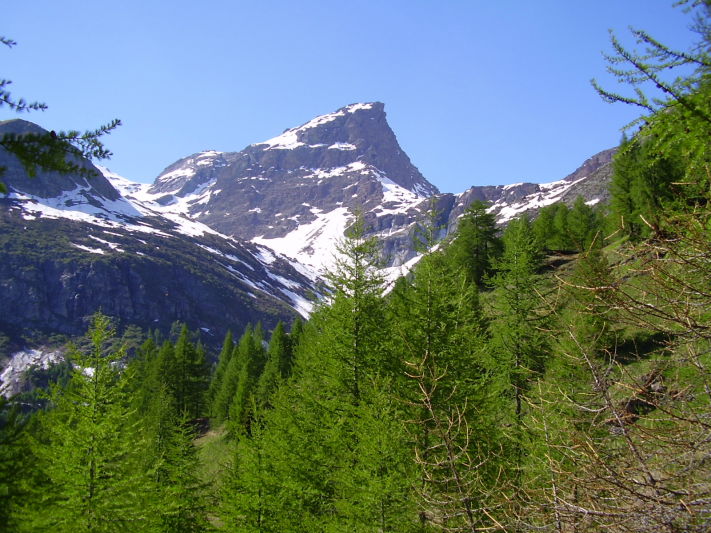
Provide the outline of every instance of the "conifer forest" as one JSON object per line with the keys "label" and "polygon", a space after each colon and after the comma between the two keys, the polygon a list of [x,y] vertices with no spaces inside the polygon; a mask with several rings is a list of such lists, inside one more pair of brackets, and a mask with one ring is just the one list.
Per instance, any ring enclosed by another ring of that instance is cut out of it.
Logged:
{"label": "conifer forest", "polygon": [[338,245],[339,260],[327,277],[328,290],[309,318],[265,331],[260,323],[228,333],[218,354],[201,345],[199,333],[177,323],[169,335],[137,330],[117,332],[107,316],[95,314],[85,337],[34,391],[0,402],[0,531],[292,532],[703,532],[711,526],[711,3],[698,1],[693,13],[699,46],[689,51],[672,50],[641,30],[635,36],[648,52],[636,56],[614,39],[610,67],[625,84],[620,95],[593,83],[603,99],[638,107],[642,114],[623,139],[614,160],[609,204],[547,205],[533,218],[522,216],[500,229],[484,202],[474,202],[460,220],[457,232],[440,243],[438,214],[434,208],[412,235],[424,257],[409,274],[388,285],[380,275],[381,249],[360,218]]}

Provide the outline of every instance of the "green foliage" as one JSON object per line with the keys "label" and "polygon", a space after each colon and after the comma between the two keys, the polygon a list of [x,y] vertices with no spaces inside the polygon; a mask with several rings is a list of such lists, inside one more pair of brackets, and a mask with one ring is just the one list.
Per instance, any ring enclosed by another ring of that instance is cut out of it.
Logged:
{"label": "green foliage", "polygon": [[217,365],[211,377],[207,393],[207,400],[210,414],[214,413],[214,407],[217,395],[222,386],[224,375],[228,366],[234,350],[234,343],[232,331],[230,329],[226,334],[220,354],[218,356]]}
{"label": "green foliage", "polygon": [[[671,108],[684,110],[688,117],[696,119],[695,125],[705,127],[711,124],[711,116],[708,112],[707,104],[695,98],[696,90],[704,83],[711,67],[709,29],[709,15],[711,11],[711,4],[705,0],[691,2],[696,22],[692,28],[699,36],[699,43],[689,51],[680,51],[662,43],[642,29],[629,28],[637,44],[645,47],[643,53],[627,49],[611,31],[611,43],[615,53],[604,55],[609,65],[607,70],[634,92],[634,96],[627,96],[606,90],[593,80],[593,85],[600,96],[606,101],[613,103],[621,102],[639,107],[648,114],[641,117],[633,123],[651,124],[660,119],[663,114]],[[682,74],[674,78],[668,73],[682,70]],[[692,75],[685,74],[684,69],[695,69]],[[678,4],[687,4],[689,0],[684,0]]]}
{"label": "green foliage", "polygon": [[161,388],[153,399],[148,413],[141,419],[148,442],[147,467],[153,474],[154,482],[159,489],[157,508],[161,514],[157,531],[171,532],[175,531],[194,532],[206,531],[208,527],[206,486],[198,477],[197,451],[193,443],[194,431],[185,415],[179,415],[175,408],[175,403],[165,388]]}
{"label": "green foliage", "polygon": [[[486,323],[480,306],[476,285],[468,281],[459,264],[440,252],[435,252],[422,259],[411,277],[397,285],[390,299],[393,327],[393,351],[404,363],[407,380],[399,384],[398,391],[408,408],[407,421],[419,479],[412,481],[423,509],[420,518],[422,527],[440,522],[452,530],[472,530],[491,526],[493,522],[484,509],[483,494],[500,490],[499,462],[500,434],[490,413],[495,412],[496,373],[491,360],[486,356]],[[431,248],[434,235],[430,230],[426,247]]]}
{"label": "green foliage", "polygon": [[284,324],[280,321],[272,332],[266,356],[267,360],[263,370],[259,377],[255,392],[255,398],[256,408],[259,413],[271,407],[271,402],[272,398],[285,379],[289,378],[293,362],[293,351],[290,338],[286,333],[284,328]]}
{"label": "green foliage", "polygon": [[145,497],[153,491],[147,473],[141,467],[141,441],[136,428],[131,422],[129,401],[126,395],[127,381],[119,373],[118,364],[123,357],[122,351],[105,353],[104,347],[113,334],[106,316],[95,315],[89,334],[91,344],[88,353],[72,352],[72,359],[75,365],[71,380],[66,388],[54,387],[49,398],[54,408],[42,415],[40,438],[32,445],[40,468],[48,483],[40,487],[25,519],[35,530],[74,531],[81,529],[90,531],[149,530],[152,519],[151,500]]}
{"label": "green foliage", "polygon": [[[660,209],[687,212],[707,208],[709,181],[709,139],[711,135],[711,105],[709,75],[711,65],[710,2],[703,0],[689,4],[694,16],[693,30],[698,34],[698,41],[690,50],[680,51],[660,42],[643,30],[631,29],[638,44],[645,46],[644,53],[626,49],[613,34],[611,41],[616,54],[606,57],[611,66],[607,69],[636,93],[632,97],[606,91],[595,83],[596,88],[605,101],[630,104],[641,108],[647,113],[632,124],[640,124],[639,131],[632,140],[624,143],[615,165],[615,177],[613,183],[613,205],[621,226],[634,238],[644,237],[661,229]],[[680,71],[673,79],[670,73]],[[654,96],[648,94],[650,88]]]}
{"label": "green foliage", "polygon": [[219,423],[223,422],[228,419],[229,409],[235,395],[237,384],[241,370],[244,364],[244,360],[249,357],[252,344],[252,328],[249,324],[240,338],[238,345],[233,348],[233,353],[227,359],[219,388],[215,385],[216,392],[213,403],[211,407],[211,416]]}
{"label": "green foliage", "polygon": [[175,344],[175,372],[177,380],[174,384],[174,389],[173,393],[177,402],[178,412],[183,413],[190,418],[194,419],[204,414],[205,410],[205,396],[209,383],[209,371],[204,347],[199,343],[195,344],[189,340],[189,334],[186,324],[181,329],[180,335]]}
{"label": "green foliage", "polygon": [[[363,237],[362,224],[359,220],[340,247],[343,254],[329,277],[333,290],[330,305],[318,308],[300,334],[292,375],[287,386],[277,388],[270,401],[272,408],[263,413],[264,426],[253,424],[251,434],[238,438],[234,470],[223,491],[222,517],[229,529],[243,531],[313,531],[368,530],[376,523],[383,531],[404,530],[417,522],[410,487],[412,462],[408,460],[407,436],[401,423],[402,410],[391,391],[399,373],[386,348],[387,323],[382,293],[382,281],[377,274],[378,250],[372,241]],[[278,378],[277,364],[282,334],[274,332],[270,349],[270,358],[263,375]]]}
{"label": "green foliage", "polygon": [[497,258],[501,250],[501,243],[497,235],[494,215],[486,212],[488,205],[481,201],[474,201],[468,208],[460,220],[455,240],[451,244],[448,251],[456,267],[462,269],[469,283],[473,283],[480,287],[484,285],[485,278],[491,271],[492,262]]}
{"label": "green foliage", "polygon": [[8,401],[5,397],[0,397],[0,531],[19,531],[22,523],[22,519],[20,511],[30,493],[29,489],[36,474],[33,470],[33,466],[36,460],[29,447],[29,441],[26,429],[28,425],[28,416],[22,413],[18,404]]}
{"label": "green foliage", "polygon": [[672,154],[662,155],[653,139],[640,136],[623,144],[614,161],[614,170],[611,184],[612,212],[616,222],[622,230],[635,241],[649,236],[653,233],[660,231],[665,210],[673,208],[683,191],[678,185],[684,181],[685,168],[678,157]]}
{"label": "green foliage", "polygon": [[521,504],[525,487],[525,474],[526,452],[532,437],[526,427],[527,397],[534,384],[543,374],[547,360],[549,339],[546,334],[548,313],[542,294],[541,277],[537,274],[541,261],[541,252],[528,219],[524,217],[510,222],[503,236],[504,252],[497,266],[498,271],[491,281],[495,291],[494,315],[490,327],[492,339],[491,346],[498,369],[505,376],[501,393],[511,400],[500,412],[508,427],[507,468],[511,473],[513,486],[512,506],[516,515],[519,511],[515,508]]}
{"label": "green foliage", "polygon": [[582,197],[578,197],[571,208],[562,203],[555,203],[542,208],[532,225],[533,232],[540,246],[548,250],[570,250],[583,251],[588,249],[591,245],[600,246],[602,242],[603,217],[593,208],[587,205]]}
{"label": "green foliage", "polygon": [[491,325],[493,335],[502,355],[499,359],[511,370],[513,387],[519,392],[525,389],[525,384],[533,375],[541,372],[544,365],[544,338],[545,316],[542,312],[542,302],[538,271],[541,264],[542,255],[528,219],[524,217],[510,222],[503,236],[504,251],[497,265],[497,273],[490,282],[496,290],[496,313]]}
{"label": "green foliage", "polygon": [[384,289],[384,281],[379,270],[381,263],[379,245],[374,238],[365,236],[365,226],[362,218],[358,218],[347,234],[347,238],[339,243],[337,250],[339,254],[334,269],[326,275],[332,291],[328,315],[336,327],[324,326],[318,350],[329,350],[339,363],[337,377],[345,391],[349,389],[353,401],[357,402],[360,396],[365,373],[376,367],[383,372],[392,372],[396,363],[388,357],[383,342],[386,325],[384,321],[384,304],[381,297]]}

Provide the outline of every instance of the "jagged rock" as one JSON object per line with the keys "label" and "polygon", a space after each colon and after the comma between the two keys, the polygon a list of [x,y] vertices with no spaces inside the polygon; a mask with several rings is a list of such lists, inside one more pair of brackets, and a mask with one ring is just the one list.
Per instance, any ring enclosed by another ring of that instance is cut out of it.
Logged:
{"label": "jagged rock", "polygon": [[[75,335],[86,327],[86,316],[100,309],[127,324],[166,329],[174,320],[186,321],[191,328],[208,327],[216,340],[229,328],[238,331],[248,322],[263,321],[267,327],[298,312],[306,316],[322,269],[331,265],[335,244],[360,210],[370,231],[380,239],[392,276],[401,272],[400,266],[411,266],[419,257],[412,244],[416,226],[434,206],[443,237],[455,229],[460,216],[474,200],[489,201],[499,223],[557,201],[572,203],[579,194],[591,203],[606,199],[613,149],[596,154],[565,179],[547,184],[524,183],[504,186],[475,186],[460,194],[440,193],[420,173],[400,147],[387,122],[383,103],[350,105],[238,152],[201,152],[182,159],[166,168],[151,186],[133,183],[103,169],[95,178],[43,173],[30,180],[16,159],[0,150],[0,165],[8,168],[2,179],[13,193],[0,201],[0,331],[15,334],[24,328]],[[0,122],[0,133],[43,132],[30,122],[16,120]]]}
{"label": "jagged rock", "polygon": [[314,119],[265,142],[253,144],[241,151],[228,153],[204,152],[181,160],[166,168],[149,190],[161,202],[178,206],[185,213],[224,234],[264,244],[307,265],[316,273],[330,266],[334,239],[341,237],[358,210],[363,214],[371,233],[381,240],[387,265],[394,269],[417,257],[411,241],[415,225],[433,204],[444,226],[442,236],[455,230],[460,216],[474,200],[490,203],[500,225],[513,217],[526,212],[533,216],[540,207],[558,201],[572,203],[580,193],[590,202],[598,201],[605,196],[612,149],[596,154],[565,179],[549,184],[522,183],[504,186],[475,186],[460,194],[441,193],[420,174],[400,147],[387,122],[383,104],[376,102],[351,105]]}

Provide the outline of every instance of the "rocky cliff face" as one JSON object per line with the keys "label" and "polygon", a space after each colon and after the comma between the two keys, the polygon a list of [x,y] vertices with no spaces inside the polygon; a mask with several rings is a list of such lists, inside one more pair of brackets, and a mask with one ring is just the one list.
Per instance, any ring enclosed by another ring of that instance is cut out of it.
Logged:
{"label": "rocky cliff face", "polygon": [[243,245],[210,235],[185,237],[166,224],[143,227],[162,232],[157,233],[64,219],[27,219],[27,213],[8,200],[2,202],[0,218],[0,240],[2,247],[0,266],[0,298],[3,308],[0,329],[16,332],[24,328],[47,332],[77,335],[85,330],[87,317],[100,310],[125,325],[132,324],[147,329],[168,330],[174,321],[187,322],[193,329],[202,328],[211,332],[206,338],[207,343],[219,343],[227,329],[241,330],[246,324],[260,321],[273,326],[278,319],[289,320],[296,314],[293,307],[302,305],[305,313],[308,309],[307,293],[288,299],[294,285],[309,287],[309,280],[294,271],[288,263],[273,256],[271,265],[266,265],[257,258],[269,252],[252,245]]}
{"label": "rocky cliff face", "polygon": [[351,105],[319,117],[269,140],[249,146],[240,152],[223,153],[205,152],[185,158],[168,167],[148,190],[145,198],[164,206],[166,210],[188,215],[222,233],[268,246],[310,268],[314,276],[329,266],[334,243],[353,220],[357,211],[362,213],[372,234],[378,237],[383,246],[385,258],[394,276],[400,271],[399,267],[417,259],[411,239],[415,225],[432,205],[439,211],[444,235],[454,230],[462,213],[475,200],[488,201],[500,225],[525,212],[535,216],[537,209],[556,201],[573,202],[580,193],[590,202],[604,200],[612,150],[597,154],[566,178],[549,184],[522,183],[504,186],[476,186],[460,194],[442,194],[420,174],[400,147],[387,122],[383,104],[378,102]]}
{"label": "rocky cliff face", "polygon": [[[99,308],[124,323],[165,330],[176,320],[187,322],[192,329],[201,328],[217,343],[228,328],[238,331],[247,323],[261,320],[268,328],[280,319],[308,314],[323,269],[332,264],[335,244],[360,211],[371,233],[380,239],[392,278],[410,268],[419,258],[411,243],[415,228],[432,206],[437,209],[442,237],[455,229],[462,214],[475,199],[488,202],[500,225],[523,212],[535,214],[536,210],[557,200],[572,203],[579,194],[591,203],[606,200],[613,150],[595,155],[565,179],[546,184],[523,183],[504,186],[477,186],[459,194],[441,193],[423,177],[397,143],[381,103],[352,104],[238,152],[203,152],[181,159],[165,169],[152,185],[135,184],[104,169],[94,178],[42,173],[30,180],[10,154],[0,150],[0,165],[8,168],[2,179],[12,191],[0,203],[0,332],[19,339],[26,330],[75,335],[84,330],[87,317]],[[0,122],[0,131],[18,134],[41,131],[32,123],[17,121]]]}
{"label": "rocky cliff face", "polygon": [[[99,310],[115,318],[120,324],[167,331],[175,320],[185,322],[192,329],[203,328],[206,344],[219,344],[227,329],[241,331],[246,324],[261,321],[269,328],[279,320],[289,321],[298,314],[308,315],[316,289],[313,281],[302,274],[287,260],[256,244],[230,238],[187,218],[161,213],[158,203],[155,210],[127,199],[100,170],[85,162],[86,167],[96,170],[96,176],[86,177],[40,172],[33,178],[28,177],[13,156],[3,151],[0,155],[0,165],[8,169],[2,178],[12,193],[0,200],[0,332],[19,342],[28,335],[79,334],[85,330],[87,317]],[[0,133],[42,132],[38,127],[22,121],[0,123]],[[108,176],[127,190],[141,188],[106,172]]]}

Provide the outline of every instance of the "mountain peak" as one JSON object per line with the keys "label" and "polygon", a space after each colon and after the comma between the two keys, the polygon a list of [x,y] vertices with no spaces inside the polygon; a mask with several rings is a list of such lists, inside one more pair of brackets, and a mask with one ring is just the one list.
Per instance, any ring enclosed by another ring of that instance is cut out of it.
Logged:
{"label": "mountain peak", "polygon": [[[111,201],[119,199],[120,195],[90,161],[72,156],[66,156],[89,172],[89,176],[76,173],[65,173],[57,171],[46,171],[40,167],[36,177],[28,178],[26,169],[18,157],[0,146],[0,157],[3,161],[4,170],[0,180],[7,186],[11,193],[23,195],[29,195],[41,198],[54,198],[64,194],[67,202],[87,203],[99,206],[101,201],[97,196]],[[0,122],[0,136],[7,135],[23,136],[28,135],[42,136],[48,134],[47,130],[36,124],[22,119],[8,119]]]}
{"label": "mountain peak", "polygon": [[[334,112],[318,116],[299,126],[285,130],[282,134],[251,146],[258,146],[273,149],[290,150],[302,147],[319,148],[325,145],[332,149],[353,150],[355,146],[345,141],[352,140],[348,130],[352,130],[354,125],[361,119],[380,119],[381,123],[387,124],[385,120],[384,104],[377,102],[370,103],[355,103],[341,108]],[[350,128],[343,127],[351,124]]]}
{"label": "mountain peak", "polygon": [[288,129],[278,136],[250,146],[245,150],[252,157],[258,159],[265,168],[296,171],[301,168],[324,169],[342,168],[355,163],[361,163],[385,175],[394,183],[422,197],[428,197],[438,193],[437,188],[426,180],[399,145],[396,136],[388,124],[383,102],[369,102],[350,104],[331,113],[321,115],[297,127]]}

